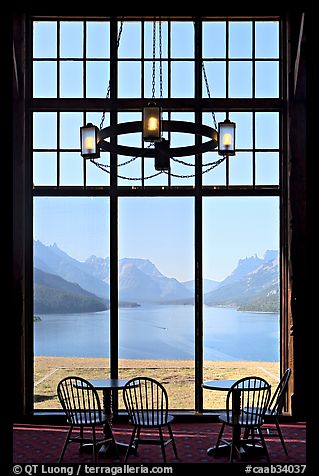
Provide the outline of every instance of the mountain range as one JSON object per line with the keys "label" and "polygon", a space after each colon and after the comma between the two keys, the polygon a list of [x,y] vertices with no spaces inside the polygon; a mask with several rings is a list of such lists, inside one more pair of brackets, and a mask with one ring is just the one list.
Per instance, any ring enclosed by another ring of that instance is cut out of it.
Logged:
{"label": "mountain range", "polygon": [[[73,258],[63,251],[55,244],[47,246],[39,241],[34,241],[34,311],[38,313],[46,313],[93,312],[108,309],[109,305],[109,277],[110,263],[109,258],[103,258],[92,255],[85,261],[79,261]],[[259,311],[278,312],[279,306],[278,251],[268,250],[262,259],[256,255],[239,260],[238,265],[228,277],[220,282],[204,279],[204,304],[211,306],[227,306],[247,311]],[[162,274],[150,260],[135,258],[124,258],[119,261],[119,297],[120,307],[136,307],[145,303],[170,304],[194,304],[194,281],[181,282],[174,278],[170,278]]]}

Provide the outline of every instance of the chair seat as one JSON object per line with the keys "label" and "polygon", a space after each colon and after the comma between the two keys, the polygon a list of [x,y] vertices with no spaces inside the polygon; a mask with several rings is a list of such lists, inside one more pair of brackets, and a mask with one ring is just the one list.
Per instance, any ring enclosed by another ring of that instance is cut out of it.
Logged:
{"label": "chair seat", "polygon": [[134,421],[130,418],[130,423],[136,424],[140,426],[147,427],[155,427],[164,426],[170,423],[174,420],[174,416],[170,415],[164,415],[158,414],[160,415],[153,414],[149,411],[141,412],[142,411],[136,412],[136,410],[133,414],[135,415]]}
{"label": "chair seat", "polygon": [[90,426],[91,427],[97,425],[101,425],[105,423],[107,419],[105,414],[102,414],[102,418],[99,417],[99,413],[97,412],[74,412],[74,416],[72,419],[68,419],[68,423],[72,424],[73,425]]}
{"label": "chair seat", "polygon": [[259,426],[263,424],[263,419],[261,418],[256,418],[256,415],[247,415],[245,411],[240,414],[239,418],[233,419],[232,413],[227,414],[226,412],[220,414],[219,416],[219,420],[226,424],[231,426],[235,426],[239,425],[245,427],[250,427]]}

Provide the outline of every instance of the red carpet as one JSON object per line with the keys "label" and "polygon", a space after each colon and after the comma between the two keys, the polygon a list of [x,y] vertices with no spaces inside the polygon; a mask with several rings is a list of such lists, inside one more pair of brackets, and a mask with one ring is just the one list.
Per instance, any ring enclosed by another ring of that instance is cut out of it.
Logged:
{"label": "red carpet", "polygon": [[[15,424],[14,429],[13,456],[15,464],[57,463],[66,435],[67,426],[38,426]],[[175,437],[179,460],[175,459],[171,444],[166,447],[167,463],[228,463],[228,456],[211,457],[206,454],[206,449],[215,444],[220,427],[220,423],[190,423],[186,424],[174,423],[172,427]],[[277,436],[266,436],[266,442],[270,457],[271,463],[290,464],[288,463],[306,464],[306,429],[303,423],[281,425],[283,434],[289,454],[287,458]],[[162,463],[161,447],[153,445],[140,445],[138,451],[138,456],[129,456],[128,463]],[[71,442],[66,451],[63,463],[92,463],[92,455],[78,452],[79,445]],[[128,443],[131,432],[131,427],[124,424],[115,424],[113,430],[117,441]],[[248,461],[262,464],[267,463],[265,456],[261,456],[256,459]],[[100,463],[119,463],[116,459],[106,458],[108,459],[100,459]],[[271,428],[272,424],[267,426]]]}

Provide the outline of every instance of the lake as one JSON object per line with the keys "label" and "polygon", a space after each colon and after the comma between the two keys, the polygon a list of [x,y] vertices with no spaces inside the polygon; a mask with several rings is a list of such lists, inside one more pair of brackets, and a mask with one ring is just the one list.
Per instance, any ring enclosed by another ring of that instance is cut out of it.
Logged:
{"label": "lake", "polygon": [[[120,309],[119,328],[119,357],[125,359],[170,359],[185,360],[194,359],[194,306],[150,305],[138,308]],[[204,306],[204,359],[218,361],[239,361],[243,360],[262,361],[279,361],[279,314],[265,313],[241,312],[226,308],[216,308]],[[39,314],[42,320],[34,322],[34,347],[36,356],[109,357],[109,310],[104,312],[81,314]]]}

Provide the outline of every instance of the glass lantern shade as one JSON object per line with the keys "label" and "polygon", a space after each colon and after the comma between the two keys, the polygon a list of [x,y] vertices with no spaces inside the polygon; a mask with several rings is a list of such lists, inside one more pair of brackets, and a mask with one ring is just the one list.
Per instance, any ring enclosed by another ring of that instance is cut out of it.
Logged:
{"label": "glass lantern shade", "polygon": [[160,107],[154,105],[150,105],[143,109],[143,140],[146,142],[156,142],[161,141],[161,112]]}
{"label": "glass lantern shade", "polygon": [[219,155],[226,156],[235,155],[235,132],[236,124],[226,119],[225,121],[218,124],[218,151]]}
{"label": "glass lantern shade", "polygon": [[80,128],[81,148],[81,153],[82,157],[87,159],[100,158],[100,151],[98,143],[99,137],[99,129],[89,122],[87,125]]}

